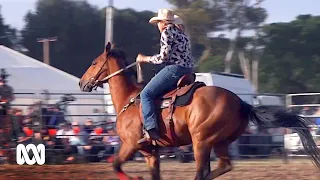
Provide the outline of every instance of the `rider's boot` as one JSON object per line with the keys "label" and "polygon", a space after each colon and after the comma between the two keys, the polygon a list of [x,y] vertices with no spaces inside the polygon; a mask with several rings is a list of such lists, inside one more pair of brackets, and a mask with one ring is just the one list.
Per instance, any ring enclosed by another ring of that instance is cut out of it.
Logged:
{"label": "rider's boot", "polygon": [[153,140],[159,140],[160,138],[160,137],[156,128],[152,128],[154,129],[151,129],[147,131],[145,131],[144,136],[143,138],[138,141],[138,144],[142,144],[147,142],[149,143]]}

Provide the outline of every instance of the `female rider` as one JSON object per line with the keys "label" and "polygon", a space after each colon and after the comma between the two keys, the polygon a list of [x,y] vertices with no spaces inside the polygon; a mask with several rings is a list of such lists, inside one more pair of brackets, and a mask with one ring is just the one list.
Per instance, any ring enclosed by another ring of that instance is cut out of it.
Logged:
{"label": "female rider", "polygon": [[144,88],[140,94],[142,106],[142,112],[144,120],[144,129],[147,131],[142,139],[138,140],[138,144],[152,140],[158,140],[159,138],[157,116],[155,104],[155,99],[175,88],[178,81],[182,76],[192,72],[194,64],[194,60],[191,53],[191,48],[190,41],[184,31],[182,19],[178,16],[173,14],[172,10],[164,9],[160,9],[157,17],[150,18],[149,22],[153,24],[157,23],[161,36],[161,48],[159,54],[152,56],[146,56],[139,54],[136,59],[137,62],[143,62],[155,64],[165,64],[164,68],[156,74]]}

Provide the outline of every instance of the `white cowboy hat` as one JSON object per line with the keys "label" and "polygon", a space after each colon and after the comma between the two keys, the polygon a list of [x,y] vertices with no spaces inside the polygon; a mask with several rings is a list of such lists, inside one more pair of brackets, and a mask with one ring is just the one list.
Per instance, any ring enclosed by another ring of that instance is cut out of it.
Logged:
{"label": "white cowboy hat", "polygon": [[160,21],[166,20],[167,21],[172,21],[172,23],[177,24],[183,24],[183,20],[177,15],[174,15],[173,11],[168,9],[159,9],[158,14],[158,16],[154,17],[152,17],[149,21],[149,23],[156,23]]}

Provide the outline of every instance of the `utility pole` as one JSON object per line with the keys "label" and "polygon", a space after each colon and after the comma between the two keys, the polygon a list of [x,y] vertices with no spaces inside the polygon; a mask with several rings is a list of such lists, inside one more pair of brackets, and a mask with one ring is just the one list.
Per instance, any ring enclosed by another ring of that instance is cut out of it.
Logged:
{"label": "utility pole", "polygon": [[105,31],[106,29],[105,34],[105,44],[106,46],[109,41],[112,45],[113,39],[113,0],[108,0],[109,3],[107,7],[106,8],[106,26]]}
{"label": "utility pole", "polygon": [[57,41],[57,37],[51,37],[47,38],[39,38],[38,37],[37,42],[39,42],[43,44],[43,62],[48,65],[50,65],[50,50],[49,45],[50,47],[50,42],[52,42]]}
{"label": "utility pole", "polygon": [[[105,32],[105,47],[109,41],[112,45],[113,43],[113,10],[114,12],[113,5],[113,0],[108,0],[108,5],[106,8],[106,17]],[[106,104],[112,104],[111,96],[110,95],[109,87],[106,83],[104,86],[104,92],[108,95],[104,95],[104,99]],[[115,109],[114,106],[105,106],[105,111],[109,114],[113,114],[115,113]]]}

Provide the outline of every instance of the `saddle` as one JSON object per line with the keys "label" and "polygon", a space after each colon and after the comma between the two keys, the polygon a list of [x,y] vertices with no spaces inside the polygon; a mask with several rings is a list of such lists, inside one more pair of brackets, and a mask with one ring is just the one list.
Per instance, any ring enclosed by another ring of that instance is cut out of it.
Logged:
{"label": "saddle", "polygon": [[[195,81],[196,75],[193,73],[186,75],[182,76],[177,83],[177,87],[169,92],[162,96],[157,98],[156,102],[159,104],[161,109],[169,108],[171,104],[172,105],[176,107],[180,107],[188,105],[191,101],[193,97],[193,93],[199,88],[207,85],[203,82],[197,82]],[[135,98],[136,104],[140,104],[140,96],[139,96]]]}
{"label": "saddle", "polygon": [[[170,129],[168,135],[170,140],[174,142],[174,126],[173,117],[174,111],[176,107],[181,107],[186,106],[190,104],[193,98],[193,95],[196,90],[201,87],[206,86],[205,82],[201,82],[195,81],[196,77],[195,73],[191,73],[181,77],[177,83],[177,87],[169,92],[162,96],[157,98],[156,103],[158,106],[160,111],[161,110],[169,108],[169,113],[167,118],[162,120],[169,126],[168,128],[166,124],[166,128]],[[138,96],[135,100],[135,104],[139,104],[141,110],[141,108],[140,97]],[[159,113],[159,117],[160,115],[162,113]],[[160,122],[159,120],[158,123]]]}
{"label": "saddle", "polygon": [[193,94],[196,90],[197,89],[203,86],[205,86],[205,83],[201,82],[195,82],[196,75],[194,73],[185,75],[179,79],[176,89],[173,90],[167,93],[163,96],[158,99],[158,103],[159,101],[161,105],[160,107],[161,109],[170,108],[170,105],[176,107],[180,107],[188,105],[192,101],[193,95]]}

